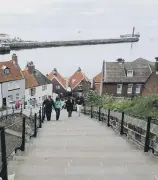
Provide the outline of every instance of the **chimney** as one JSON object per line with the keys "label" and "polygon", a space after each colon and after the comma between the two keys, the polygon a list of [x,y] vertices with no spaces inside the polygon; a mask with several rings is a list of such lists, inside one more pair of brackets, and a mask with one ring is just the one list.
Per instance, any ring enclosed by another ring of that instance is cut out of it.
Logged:
{"label": "chimney", "polygon": [[91,89],[95,88],[94,87],[94,80],[92,78],[91,83]]}
{"label": "chimney", "polygon": [[102,95],[103,91],[103,86],[105,79],[106,63],[104,59],[103,61],[101,73],[101,77],[100,88],[100,95]]}
{"label": "chimney", "polygon": [[13,54],[12,56],[12,60],[14,65],[18,65],[18,58],[16,54]]}
{"label": "chimney", "polygon": [[46,74],[46,77],[48,77],[48,74]]}
{"label": "chimney", "polygon": [[125,60],[121,58],[118,58],[117,61],[119,64],[123,64]]}
{"label": "chimney", "polygon": [[35,70],[35,67],[32,61],[28,63],[27,62],[27,66],[30,73],[33,74]]}
{"label": "chimney", "polygon": [[54,76],[57,76],[57,69],[55,67],[53,71]]}
{"label": "chimney", "polygon": [[79,66],[78,71],[79,72],[81,72],[81,68]]}
{"label": "chimney", "polygon": [[155,69],[157,75],[158,73],[158,57],[155,57],[156,60],[155,65]]}

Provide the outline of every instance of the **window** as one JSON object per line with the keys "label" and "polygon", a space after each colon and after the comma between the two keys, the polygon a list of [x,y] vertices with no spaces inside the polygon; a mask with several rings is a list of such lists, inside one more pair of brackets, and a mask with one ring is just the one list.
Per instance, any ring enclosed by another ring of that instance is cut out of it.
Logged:
{"label": "window", "polygon": [[20,87],[19,88],[19,83],[15,81],[13,83],[13,89],[19,89]]}
{"label": "window", "polygon": [[10,82],[8,84],[8,90],[10,90],[19,89],[20,87],[18,82],[14,81]]}
{"label": "window", "polygon": [[13,96],[11,95],[9,96],[8,97],[8,102],[12,102],[13,100]]}
{"label": "window", "polygon": [[127,77],[133,77],[133,70],[128,70],[127,73]]}
{"label": "window", "polygon": [[16,100],[19,100],[20,98],[20,96],[18,92],[16,95]]}
{"label": "window", "polygon": [[60,89],[60,85],[58,85],[57,84],[56,89]]}
{"label": "window", "polygon": [[31,88],[30,91],[30,95],[33,96],[35,95],[36,91],[36,89],[35,88]]}
{"label": "window", "polygon": [[133,85],[131,84],[129,84],[128,87],[127,93],[130,94],[132,94]]}
{"label": "window", "polygon": [[137,84],[136,87],[136,94],[140,94],[141,86],[142,85]]}
{"label": "window", "polygon": [[42,91],[48,90],[47,89],[47,85],[43,85],[42,87]]}
{"label": "window", "polygon": [[7,75],[9,74],[9,68],[5,68],[7,69],[4,69],[4,74]]}
{"label": "window", "polygon": [[8,90],[12,90],[13,89],[12,86],[12,82],[8,82]]}
{"label": "window", "polygon": [[121,94],[122,92],[122,84],[118,84],[117,87],[117,94]]}

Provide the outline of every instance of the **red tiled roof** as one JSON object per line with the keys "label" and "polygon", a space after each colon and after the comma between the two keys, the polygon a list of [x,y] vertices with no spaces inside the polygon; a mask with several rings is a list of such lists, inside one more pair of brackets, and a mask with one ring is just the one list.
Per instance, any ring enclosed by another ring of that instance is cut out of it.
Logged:
{"label": "red tiled roof", "polygon": [[[10,61],[2,62],[0,62],[0,82],[5,82],[9,81],[18,80],[24,79],[23,75],[19,66],[18,65],[14,65],[13,61],[11,59]],[[3,66],[5,66],[9,68],[9,74],[7,75],[4,74]]]}
{"label": "red tiled roof", "polygon": [[70,78],[69,80],[70,86],[73,90],[82,80],[90,81],[89,82],[91,81],[85,76],[85,74],[81,71],[76,71]]}
{"label": "red tiled roof", "polygon": [[101,80],[102,73],[100,73],[93,78],[93,79],[96,84],[98,81],[98,83],[102,81]]}
{"label": "red tiled roof", "polygon": [[61,85],[65,88],[66,88],[66,79],[65,78],[61,76],[61,74],[57,72],[57,76],[56,77],[52,71],[48,76],[49,79],[52,80],[54,79],[52,78],[56,78]]}
{"label": "red tiled roof", "polygon": [[24,69],[23,74],[25,78],[25,84],[26,82],[25,87],[26,89],[31,88],[38,86],[38,83],[33,74],[32,75],[26,67],[25,70]]}

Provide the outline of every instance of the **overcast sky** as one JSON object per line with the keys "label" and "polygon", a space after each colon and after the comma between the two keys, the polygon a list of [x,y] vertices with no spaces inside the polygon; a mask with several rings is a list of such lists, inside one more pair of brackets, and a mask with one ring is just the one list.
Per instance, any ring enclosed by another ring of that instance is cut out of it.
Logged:
{"label": "overcast sky", "polygon": [[[142,56],[148,59],[153,59],[157,56],[158,38],[157,34],[158,30],[158,15],[157,11],[158,7],[158,0],[26,0],[28,1],[20,0],[5,0],[0,2],[0,33],[7,33],[13,36],[19,36],[24,39],[49,40],[58,40],[83,39],[96,38],[117,37],[121,34],[132,32],[132,27],[135,26],[137,31],[139,31],[141,35],[140,42],[135,45],[131,54],[130,45],[119,45],[115,46],[111,45],[107,45],[103,48],[99,49],[99,47],[93,48],[81,48],[79,47],[75,48],[75,53],[69,49],[71,53],[67,54],[67,50],[61,48],[61,51],[53,49],[52,54],[49,51],[49,58],[53,57],[52,67],[44,67],[40,59],[41,56],[33,57],[33,54],[28,51],[27,58],[36,61],[37,57],[39,62],[38,67],[45,73],[55,66],[59,66],[63,73],[67,75],[67,72],[72,72],[79,65],[92,76],[99,70],[103,59],[113,60],[117,57],[122,57],[128,60]],[[20,54],[21,58],[26,60],[26,52],[25,54],[25,58],[21,51]],[[69,62],[66,66],[61,64],[63,60]],[[94,62],[89,66],[90,61]],[[24,66],[24,60],[22,64]]]}

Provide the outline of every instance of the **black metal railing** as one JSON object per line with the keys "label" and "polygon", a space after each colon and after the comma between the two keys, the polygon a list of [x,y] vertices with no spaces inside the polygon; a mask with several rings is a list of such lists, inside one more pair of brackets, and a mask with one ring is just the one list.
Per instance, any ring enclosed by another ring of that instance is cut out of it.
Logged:
{"label": "black metal railing", "polygon": [[0,127],[0,133],[1,147],[1,166],[0,177],[4,180],[8,180],[8,174],[7,161],[6,148],[5,133],[5,127]]}
{"label": "black metal railing", "polygon": [[97,107],[89,106],[91,107],[85,106],[84,107],[82,111],[85,115],[89,115],[92,118],[98,119],[98,120],[103,122],[104,124],[106,123],[108,127],[110,127],[115,130],[121,135],[125,135],[129,138],[133,140],[144,148],[144,152],[148,152],[151,149],[154,155],[158,155],[158,120],[153,119],[150,117],[143,118],[138,117],[134,117],[126,114],[122,112],[113,111],[109,109],[105,109],[101,107]]}
{"label": "black metal railing", "polygon": [[1,114],[0,121],[0,131],[0,142],[1,140],[0,147],[0,160],[1,158],[0,165],[0,177],[4,180],[8,180],[7,163],[8,159],[12,153],[13,152],[17,153],[18,150],[23,151],[25,151],[25,145],[27,137],[29,137],[30,140],[33,137],[37,137],[38,129],[41,128],[42,128],[42,114],[41,107],[39,111],[39,112],[34,114],[34,115],[27,116],[22,114],[21,111],[18,113],[13,112],[14,116],[11,115],[13,114],[9,114],[11,116],[8,116],[8,114],[7,110],[5,113]]}

